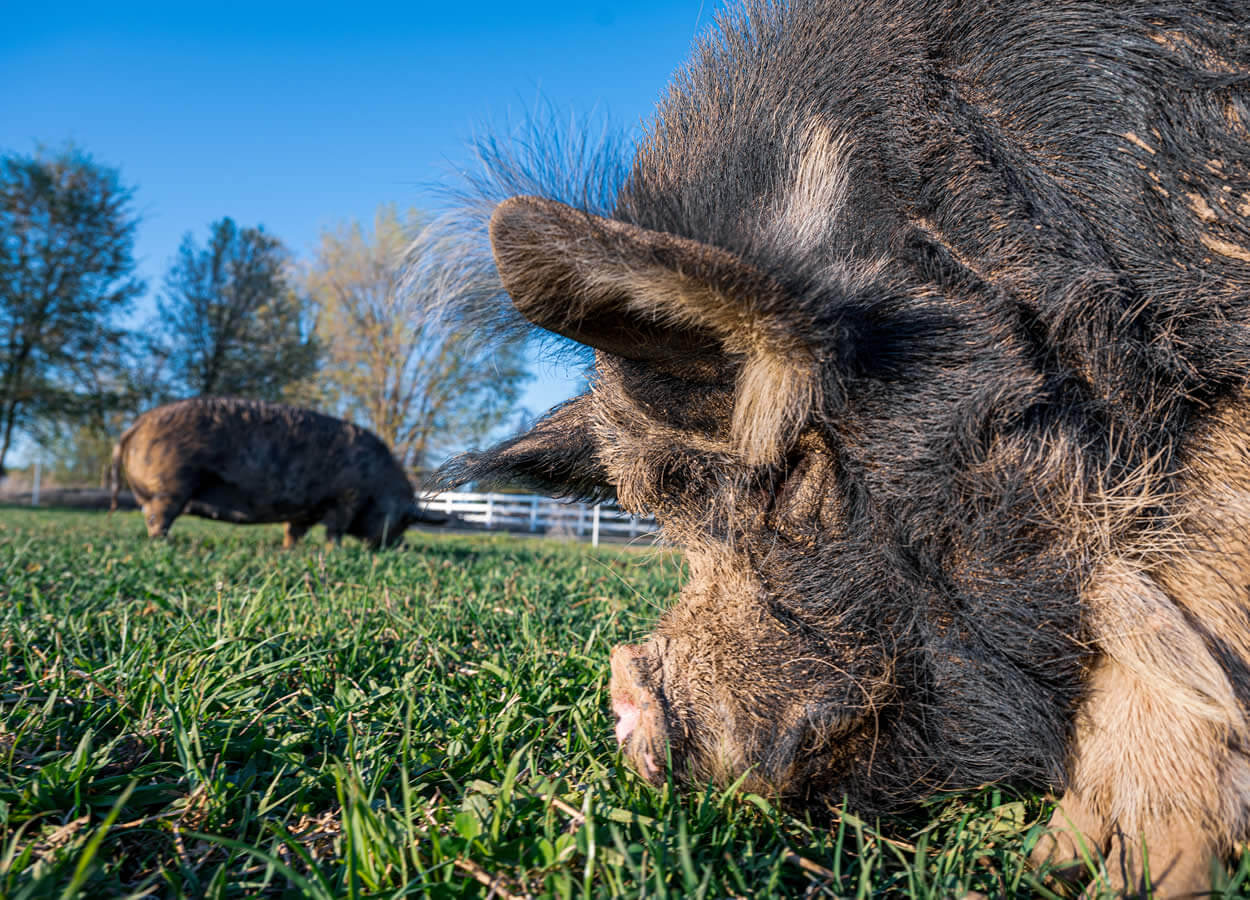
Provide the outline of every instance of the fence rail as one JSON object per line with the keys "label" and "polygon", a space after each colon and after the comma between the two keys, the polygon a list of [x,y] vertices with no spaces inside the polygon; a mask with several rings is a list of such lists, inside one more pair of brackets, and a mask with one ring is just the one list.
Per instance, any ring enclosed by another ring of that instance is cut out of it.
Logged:
{"label": "fence rail", "polygon": [[534,533],[571,535],[589,539],[597,547],[601,536],[631,539],[644,538],[655,535],[659,530],[653,518],[636,516],[620,509],[614,501],[597,504],[560,500],[542,496],[494,493],[441,492],[420,495],[420,499],[430,510],[457,516],[464,521],[491,529]]}

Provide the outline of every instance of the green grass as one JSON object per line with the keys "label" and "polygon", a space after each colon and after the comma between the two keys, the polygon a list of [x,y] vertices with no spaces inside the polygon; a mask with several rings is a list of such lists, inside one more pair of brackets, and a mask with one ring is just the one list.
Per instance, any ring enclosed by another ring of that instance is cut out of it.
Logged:
{"label": "green grass", "polygon": [[[611,549],[500,537],[410,535],[403,551],[373,555],[352,542],[327,555],[316,540],[282,553],[278,527],[242,528],[183,518],[168,542],[147,542],[137,515],[0,509],[0,897],[200,896],[621,896],[959,896],[973,889],[989,896],[1034,897],[1038,890],[1021,857],[1047,811],[1040,800],[990,790],[936,804],[915,822],[864,823],[845,811],[801,820],[741,791],[652,789],[624,769],[615,747],[607,699],[607,657],[612,644],[641,635],[679,588],[680,560],[673,552]],[[1225,893],[1241,896],[1249,869],[1244,862]]]}

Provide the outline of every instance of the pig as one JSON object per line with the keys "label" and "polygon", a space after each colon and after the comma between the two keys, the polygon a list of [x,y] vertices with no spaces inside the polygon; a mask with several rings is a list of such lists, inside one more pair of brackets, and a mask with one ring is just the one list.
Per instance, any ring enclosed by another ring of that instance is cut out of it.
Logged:
{"label": "pig", "polygon": [[[502,286],[525,321],[594,351],[589,390],[549,412],[528,432],[444,466],[446,484],[499,478],[563,496],[616,499],[629,510],[652,513],[688,561],[689,579],[648,638],[611,653],[611,698],[622,755],[650,782],[728,783],[737,778],[799,810],[846,802],[864,814],[894,814],[938,793],[1004,782],[1062,794],[1036,862],[1057,868],[1079,858],[1082,841],[1104,858],[1093,886],[1127,895],[1192,896],[1210,889],[1211,867],[1250,835],[1250,16],[1240,3],[1028,0],[995,4],[897,0],[747,0],[705,37],[674,80],[609,204],[566,203],[559,186],[511,196],[494,206],[488,231]],[[566,176],[501,170],[482,184],[576,184]]]}
{"label": "pig", "polygon": [[143,413],[114,446],[110,475],[112,507],[116,507],[122,469],[144,514],[148,535],[164,538],[175,519],[183,513],[238,523],[285,523],[283,547],[292,548],[315,523],[324,522],[328,543],[338,545],[346,532],[376,549],[398,545],[410,524],[441,521],[421,508],[404,472],[385,444],[370,431],[348,422],[306,409],[246,399],[203,396],[167,404]]}

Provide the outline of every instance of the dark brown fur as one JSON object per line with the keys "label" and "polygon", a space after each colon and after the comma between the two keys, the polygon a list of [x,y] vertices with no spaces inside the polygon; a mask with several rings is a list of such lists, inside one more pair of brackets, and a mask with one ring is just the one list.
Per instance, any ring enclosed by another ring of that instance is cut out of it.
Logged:
{"label": "dark brown fur", "polygon": [[338,543],[344,533],[358,537],[375,548],[397,544],[410,523],[427,520],[415,501],[412,486],[386,446],[370,432],[350,423],[305,409],[234,398],[201,397],[163,405],[142,415],[122,436],[113,452],[111,484],[115,501],[122,469],[142,509],[150,537],[163,537],[181,513],[240,523],[285,523],[284,547],[293,546],[312,525],[323,521],[329,542]]}
{"label": "dark brown fur", "polygon": [[[1158,897],[1205,891],[1210,861],[1250,836],[1250,31],[1244,4],[1027,1],[991,4],[913,0],[750,0],[703,44],[676,80],[611,209],[579,210],[545,197],[511,197],[494,210],[490,235],[504,285],[525,319],[597,350],[592,388],[519,437],[449,467],[450,482],[501,475],[572,495],[617,496],[626,507],[653,512],[690,561],[690,581],[647,641],[614,652],[612,691],[623,752],[646,777],[725,781],[741,776],[797,807],[848,801],[865,812],[898,810],[936,792],[1006,780],[1068,791],[1055,825],[1072,827],[1108,859],[1104,883],[1127,894],[1146,889],[1146,857]],[[1062,833],[1038,856],[1075,857],[1077,842]]]}

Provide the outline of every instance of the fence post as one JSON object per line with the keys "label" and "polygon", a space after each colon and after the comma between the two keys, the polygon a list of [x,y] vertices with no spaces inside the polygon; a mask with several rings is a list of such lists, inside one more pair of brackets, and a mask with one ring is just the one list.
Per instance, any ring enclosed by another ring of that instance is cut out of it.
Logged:
{"label": "fence post", "polygon": [[593,511],[592,526],[592,546],[599,547],[600,525],[600,504],[595,504]]}
{"label": "fence post", "polygon": [[494,496],[490,494],[486,494],[486,510],[485,527],[490,530],[493,526]]}
{"label": "fence post", "polygon": [[39,500],[41,476],[41,463],[40,458],[37,454],[34,464],[34,477],[31,498],[31,506],[39,506]]}
{"label": "fence post", "polygon": [[453,511],[453,505],[452,492],[444,492],[443,497],[445,505],[445,510],[449,517],[450,517]]}
{"label": "fence post", "polygon": [[537,532],[537,524],[539,500],[538,495],[531,495],[530,500],[530,509],[529,532]]}
{"label": "fence post", "polygon": [[638,517],[635,515],[631,515],[629,525],[629,536],[631,540],[637,537],[638,527]]}

